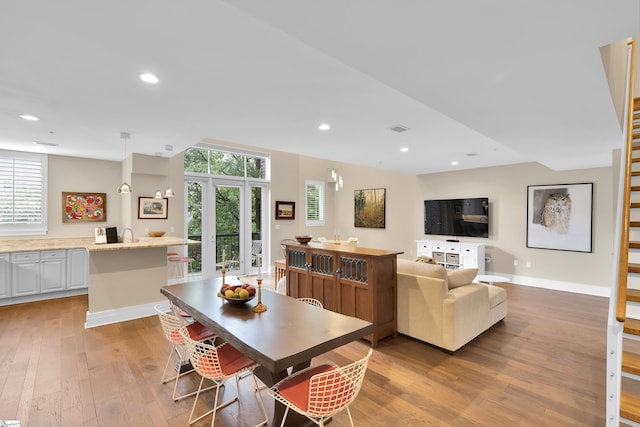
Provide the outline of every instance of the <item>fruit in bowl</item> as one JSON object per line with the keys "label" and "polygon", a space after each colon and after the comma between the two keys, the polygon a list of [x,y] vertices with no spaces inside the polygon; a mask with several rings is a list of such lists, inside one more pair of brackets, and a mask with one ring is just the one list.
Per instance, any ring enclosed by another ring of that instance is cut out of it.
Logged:
{"label": "fruit in bowl", "polygon": [[236,304],[243,304],[251,300],[255,297],[256,292],[256,288],[250,285],[245,283],[246,284],[236,285],[224,284],[220,290],[220,296],[224,298],[228,302]]}

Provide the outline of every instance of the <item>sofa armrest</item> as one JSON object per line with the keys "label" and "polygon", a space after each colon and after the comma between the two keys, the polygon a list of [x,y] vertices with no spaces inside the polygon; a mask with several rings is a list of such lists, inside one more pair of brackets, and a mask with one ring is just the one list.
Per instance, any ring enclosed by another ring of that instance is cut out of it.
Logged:
{"label": "sofa armrest", "polygon": [[491,319],[488,287],[482,284],[469,284],[450,290],[443,304],[443,320],[445,348],[454,351],[462,346],[491,326]]}
{"label": "sofa armrest", "polygon": [[397,283],[397,304],[398,332],[439,346],[442,339],[443,315],[443,301],[448,292],[446,281],[439,279],[400,273],[399,271]]}

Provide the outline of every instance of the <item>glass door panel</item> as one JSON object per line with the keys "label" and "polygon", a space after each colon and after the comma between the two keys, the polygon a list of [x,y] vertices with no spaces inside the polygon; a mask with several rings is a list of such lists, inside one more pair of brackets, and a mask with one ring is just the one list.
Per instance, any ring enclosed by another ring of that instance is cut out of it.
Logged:
{"label": "glass door panel", "polygon": [[188,251],[188,256],[194,259],[191,265],[191,273],[197,275],[202,275],[203,271],[203,250],[207,249],[202,247],[203,228],[202,213],[203,187],[203,183],[196,181],[186,181],[187,206],[188,212],[186,224],[187,234],[189,240],[198,241],[202,243],[187,245]]}
{"label": "glass door panel", "polygon": [[251,243],[250,247],[251,251],[251,274],[257,274],[258,270],[264,272],[268,270],[269,260],[266,254],[268,253],[267,248],[268,237],[266,231],[267,230],[266,223],[266,193],[266,185],[260,184],[250,184],[251,204]]}
{"label": "glass door panel", "polygon": [[216,275],[220,275],[223,267],[227,268],[225,273],[235,275],[242,274],[242,253],[241,248],[242,189],[240,185],[234,185],[219,183],[215,183],[215,245]]}

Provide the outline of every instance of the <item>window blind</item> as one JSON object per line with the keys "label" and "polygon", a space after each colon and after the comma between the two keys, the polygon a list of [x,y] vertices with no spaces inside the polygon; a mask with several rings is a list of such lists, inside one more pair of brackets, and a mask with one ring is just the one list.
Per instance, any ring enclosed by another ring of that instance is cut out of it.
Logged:
{"label": "window blind", "polygon": [[308,226],[323,226],[325,218],[324,209],[324,182],[318,181],[306,181],[306,196],[305,204],[306,208],[305,225]]}
{"label": "window blind", "polygon": [[0,151],[0,234],[32,234],[46,231],[46,186],[47,156],[40,154]]}

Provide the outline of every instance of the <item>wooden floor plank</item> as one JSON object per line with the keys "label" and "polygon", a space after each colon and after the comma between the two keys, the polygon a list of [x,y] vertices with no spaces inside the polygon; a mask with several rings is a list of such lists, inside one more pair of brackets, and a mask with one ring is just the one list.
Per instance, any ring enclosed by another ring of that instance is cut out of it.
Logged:
{"label": "wooden floor plank", "polygon": [[[509,311],[507,318],[452,355],[430,345],[404,336],[383,339],[372,356],[362,389],[352,408],[355,424],[361,426],[589,426],[604,425],[605,405],[605,366],[607,299],[509,284],[500,284],[508,293]],[[86,296],[0,307],[0,417],[23,420],[23,425],[84,426],[186,426],[193,398],[177,402],[172,400],[173,382],[162,385],[160,379],[170,348],[155,316],[89,329],[83,327],[88,304]],[[252,391],[251,380],[241,382],[241,403],[223,409],[216,419],[216,425],[224,427],[254,425],[260,420],[260,413]],[[357,341],[313,359],[313,365],[330,361],[342,365],[362,357],[368,349],[367,341]],[[336,427],[349,426],[348,416],[343,412],[335,417],[330,425]],[[198,385],[197,376],[191,375],[179,386],[184,392]],[[196,411],[208,410],[212,402],[212,394],[205,394]],[[193,426],[210,426],[211,417],[207,417]],[[263,393],[270,415],[273,402]]]}

